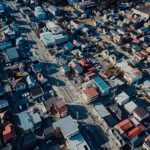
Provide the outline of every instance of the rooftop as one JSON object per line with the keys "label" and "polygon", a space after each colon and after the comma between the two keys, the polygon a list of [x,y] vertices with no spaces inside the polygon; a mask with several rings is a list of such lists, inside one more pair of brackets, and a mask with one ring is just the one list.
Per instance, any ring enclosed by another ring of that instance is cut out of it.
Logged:
{"label": "rooftop", "polygon": [[60,128],[62,133],[64,136],[65,137],[67,137],[73,134],[74,134],[74,133],[79,131],[77,123],[74,122],[71,116],[68,116],[64,118],[57,121],[53,123],[53,127],[56,128]]}
{"label": "rooftop", "polygon": [[26,131],[34,127],[33,126],[33,125],[28,113],[26,112],[21,113],[19,114],[19,118],[21,122],[21,124],[24,130]]}
{"label": "rooftop", "polygon": [[41,122],[41,120],[40,116],[38,112],[34,113],[35,112],[30,112],[30,114],[29,114],[33,123],[36,124],[40,122]]}
{"label": "rooftop", "polygon": [[117,96],[115,98],[116,101],[120,103],[125,101],[129,99],[129,96],[124,92],[121,93]]}
{"label": "rooftop", "polygon": [[83,91],[86,96],[90,98],[93,97],[94,97],[98,95],[99,95],[97,91],[96,91],[94,87],[90,87],[92,88],[89,88]]}
{"label": "rooftop", "polygon": [[100,101],[99,103],[97,103],[93,106],[95,111],[96,111],[99,117],[102,118],[106,117],[107,116],[111,114],[108,112],[108,111]]}
{"label": "rooftop", "polygon": [[133,112],[136,107],[137,109],[137,104],[136,106],[135,102],[131,101],[130,102],[124,105],[124,107],[128,113],[132,113]]}
{"label": "rooftop", "polygon": [[16,47],[13,47],[8,49],[7,48],[7,52],[9,60],[12,60],[20,58],[19,57]]}
{"label": "rooftop", "polygon": [[134,112],[135,113],[141,118],[142,118],[148,114],[148,113],[143,107],[139,107],[135,109]]}
{"label": "rooftop", "polygon": [[148,6],[143,6],[139,8],[135,9],[143,13],[150,15],[150,5],[146,5]]}
{"label": "rooftop", "polygon": [[38,86],[38,87],[33,88],[30,90],[31,94],[33,97],[43,94],[43,89],[42,91],[41,87]]}
{"label": "rooftop", "polygon": [[[77,134],[77,135],[73,137],[68,140],[67,139],[67,144],[70,150],[90,150],[90,149],[87,144],[83,138],[81,134]],[[85,148],[86,147],[88,148]]]}
{"label": "rooftop", "polygon": [[106,90],[110,88],[108,84],[101,79],[100,77],[95,77],[97,78],[92,79],[96,85],[100,88],[105,91]]}

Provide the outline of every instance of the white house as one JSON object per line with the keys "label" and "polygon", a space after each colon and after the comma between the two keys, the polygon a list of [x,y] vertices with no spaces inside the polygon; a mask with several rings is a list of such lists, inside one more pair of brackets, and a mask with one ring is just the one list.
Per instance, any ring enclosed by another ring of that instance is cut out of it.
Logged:
{"label": "white house", "polygon": [[122,105],[126,104],[129,100],[129,96],[124,92],[121,93],[115,97],[115,101],[120,105]]}

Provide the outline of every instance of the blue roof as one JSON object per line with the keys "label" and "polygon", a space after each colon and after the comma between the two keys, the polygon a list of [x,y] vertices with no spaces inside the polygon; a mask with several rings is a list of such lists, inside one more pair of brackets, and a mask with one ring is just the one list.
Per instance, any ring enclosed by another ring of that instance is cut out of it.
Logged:
{"label": "blue roof", "polygon": [[65,44],[65,48],[66,47],[70,50],[74,49],[73,48],[73,44],[72,46],[71,42],[69,42]]}
{"label": "blue roof", "polygon": [[149,27],[145,27],[140,29],[142,30],[140,31],[147,32],[149,31]]}
{"label": "blue roof", "polygon": [[22,112],[24,113],[19,114],[19,118],[21,122],[21,124],[24,130],[26,131],[34,127],[33,126],[33,125],[28,113],[26,112]]}
{"label": "blue roof", "polygon": [[103,90],[106,90],[110,88],[110,86],[103,81],[100,77],[97,77],[93,79],[93,80],[97,86]]}

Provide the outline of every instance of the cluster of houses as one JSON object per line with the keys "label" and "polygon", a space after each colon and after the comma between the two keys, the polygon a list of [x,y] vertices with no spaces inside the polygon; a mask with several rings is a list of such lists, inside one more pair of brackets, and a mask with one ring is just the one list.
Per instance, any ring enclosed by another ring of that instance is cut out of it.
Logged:
{"label": "cluster of houses", "polygon": [[[76,88],[82,90],[82,97],[87,104],[95,103],[92,106],[92,112],[102,121],[104,126],[112,137],[117,146],[121,148],[128,144],[131,148],[142,146],[148,150],[150,146],[149,129],[149,113],[147,109],[140,105],[127,94],[122,86],[134,85],[144,78],[149,72],[148,66],[150,62],[149,52],[150,48],[149,42],[150,34],[149,13],[150,5],[137,5],[137,7],[130,9],[133,5],[132,1],[125,3],[115,9],[109,9],[102,16],[95,3],[91,1],[83,1],[81,2],[69,1],[70,6],[60,7],[46,3],[39,5],[37,2],[24,0],[24,1],[17,1],[15,6],[20,12],[29,25],[36,34],[41,42],[56,59],[60,67],[63,74],[67,76]],[[1,68],[3,76],[0,80],[0,113],[1,121],[0,123],[3,127],[0,147],[10,142],[18,150],[22,149],[25,150],[36,148],[38,149],[38,140],[36,134],[39,130],[43,133],[41,137],[46,143],[64,138],[69,149],[74,150],[90,149],[86,142],[80,133],[77,122],[70,116],[68,116],[68,110],[64,99],[55,97],[55,94],[49,82],[48,77],[42,71],[42,66],[37,57],[33,55],[28,44],[27,36],[21,34],[17,20],[9,14],[7,8],[0,4],[0,57]],[[8,119],[12,114],[8,112],[13,102],[15,114],[19,112],[18,118],[20,123],[19,126]],[[149,97],[150,93],[150,81],[148,80],[142,84],[142,90],[146,92]],[[47,125],[44,121],[52,117],[55,113],[59,115],[59,120],[53,122]],[[106,97],[114,101],[110,105],[104,106],[101,102],[97,102]],[[114,90],[119,92],[116,96],[112,96]],[[21,130],[22,136],[16,131]]]}

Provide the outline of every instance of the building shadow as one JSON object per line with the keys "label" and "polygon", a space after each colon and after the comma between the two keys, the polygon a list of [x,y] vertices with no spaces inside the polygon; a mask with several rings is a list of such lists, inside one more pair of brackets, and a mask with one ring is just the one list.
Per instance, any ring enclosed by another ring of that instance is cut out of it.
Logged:
{"label": "building shadow", "polygon": [[108,143],[108,139],[107,137],[101,128],[101,127],[95,124],[91,124],[83,122],[79,122],[79,129],[82,135],[89,146],[91,150],[100,150],[102,149],[102,145],[106,143],[107,141]]}
{"label": "building shadow", "polygon": [[79,120],[83,120],[88,118],[88,112],[86,108],[84,106],[80,105],[68,105],[70,104],[67,105],[68,109],[68,114],[70,114],[71,115],[73,119]]}

